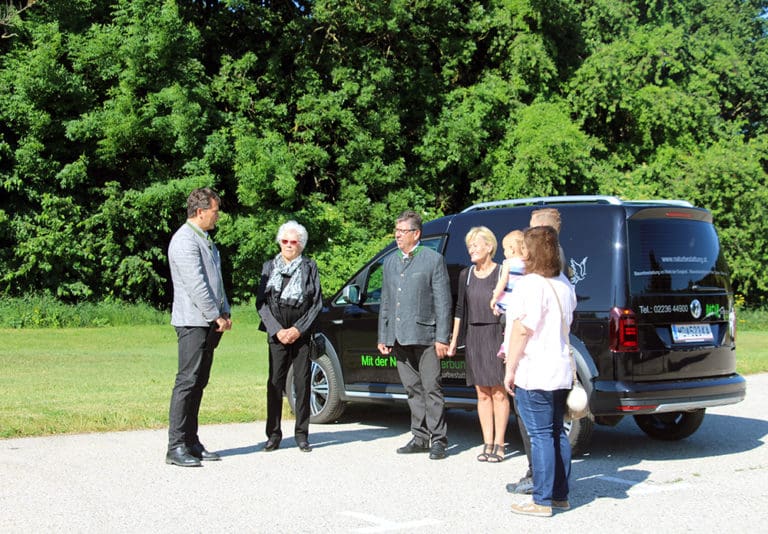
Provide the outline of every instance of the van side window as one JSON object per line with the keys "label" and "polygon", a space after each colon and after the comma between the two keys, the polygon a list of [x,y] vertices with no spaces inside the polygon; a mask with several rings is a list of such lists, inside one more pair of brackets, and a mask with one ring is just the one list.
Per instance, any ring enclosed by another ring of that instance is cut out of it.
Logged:
{"label": "van side window", "polygon": [[380,304],[383,274],[383,262],[390,255],[388,254],[381,258],[376,264],[372,265],[368,278],[364,294],[364,302],[367,304]]}
{"label": "van side window", "polygon": [[[394,249],[387,254],[383,256],[374,264],[370,268],[364,292],[364,303],[367,305],[376,304],[380,304],[383,272],[383,263],[390,255],[396,253],[398,249]],[[431,237],[433,238],[422,239],[421,244],[426,247],[439,252],[443,241],[443,237]]]}

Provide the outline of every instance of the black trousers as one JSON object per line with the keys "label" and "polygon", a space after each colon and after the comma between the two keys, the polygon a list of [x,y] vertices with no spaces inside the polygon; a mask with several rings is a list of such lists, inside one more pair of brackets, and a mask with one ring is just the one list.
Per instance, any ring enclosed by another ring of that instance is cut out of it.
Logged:
{"label": "black trousers", "polygon": [[283,393],[285,389],[288,370],[293,363],[293,384],[296,394],[294,435],[297,441],[307,441],[310,415],[310,386],[311,360],[309,354],[309,336],[302,336],[294,344],[284,345],[274,338],[269,340],[269,377],[267,385],[267,407],[266,434],[268,438],[282,438],[281,424],[283,400]]}
{"label": "black trousers", "polygon": [[204,389],[208,383],[213,360],[214,350],[222,337],[222,332],[216,332],[216,323],[208,327],[176,327],[178,342],[178,370],[170,402],[169,419],[169,451],[181,445],[194,446],[200,442],[198,435],[198,416]]}

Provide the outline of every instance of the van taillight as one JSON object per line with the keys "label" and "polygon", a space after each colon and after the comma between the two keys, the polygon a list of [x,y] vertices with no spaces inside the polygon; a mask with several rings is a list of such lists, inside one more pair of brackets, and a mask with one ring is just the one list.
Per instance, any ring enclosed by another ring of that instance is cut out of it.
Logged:
{"label": "van taillight", "polygon": [[610,323],[610,350],[616,352],[636,352],[639,350],[638,341],[638,328],[636,316],[631,309],[614,308],[611,310]]}

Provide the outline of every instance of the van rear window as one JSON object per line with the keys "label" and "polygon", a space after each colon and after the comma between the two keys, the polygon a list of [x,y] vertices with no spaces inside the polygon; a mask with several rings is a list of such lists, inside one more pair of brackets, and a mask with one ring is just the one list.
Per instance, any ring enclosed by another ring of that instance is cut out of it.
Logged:
{"label": "van rear window", "polygon": [[728,271],[714,226],[709,222],[693,220],[664,218],[664,219],[628,220],[630,271],[630,286],[633,294],[722,289],[729,290]]}

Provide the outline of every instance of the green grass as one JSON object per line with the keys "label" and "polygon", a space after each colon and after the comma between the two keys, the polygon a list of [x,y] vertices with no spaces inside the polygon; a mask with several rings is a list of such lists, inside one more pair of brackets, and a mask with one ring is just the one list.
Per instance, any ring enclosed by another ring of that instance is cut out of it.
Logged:
{"label": "green grass", "polygon": [[[166,427],[168,406],[177,366],[177,348],[175,334],[165,315],[163,324],[76,328],[1,328],[0,334],[0,438],[67,433],[77,433]],[[253,305],[234,308],[234,330],[225,334],[216,353],[211,379],[203,400],[200,417],[203,424],[256,421],[265,419],[265,387],[268,370],[266,339],[257,328],[258,320]],[[737,336],[738,371],[743,374],[768,372],[768,329],[762,327],[766,314],[740,315]],[[286,406],[283,417],[292,417]]]}
{"label": "green grass", "polygon": [[[3,341],[0,351],[0,437],[9,437],[166,427],[169,401],[177,366],[177,348],[174,330],[168,325],[69,329],[0,330],[0,337]],[[200,413],[201,423],[246,422],[265,419],[265,387],[268,371],[266,340],[253,324],[238,327],[236,323],[232,331],[225,334],[216,352],[213,370]]]}
{"label": "green grass", "polygon": [[768,331],[737,331],[736,343],[737,347],[737,369],[739,373],[745,375],[768,372]]}

